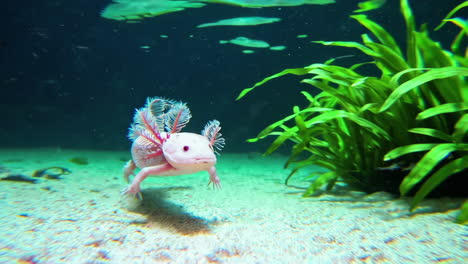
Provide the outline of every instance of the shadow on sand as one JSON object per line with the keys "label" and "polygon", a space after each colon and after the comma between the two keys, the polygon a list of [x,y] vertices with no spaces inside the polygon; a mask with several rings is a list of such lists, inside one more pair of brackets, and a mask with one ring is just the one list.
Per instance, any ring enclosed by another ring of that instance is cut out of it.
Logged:
{"label": "shadow on sand", "polygon": [[170,191],[191,189],[188,187],[172,187],[170,188],[149,188],[142,191],[143,199],[137,207],[128,210],[137,213],[142,214],[147,216],[147,220],[143,222],[134,222],[131,224],[144,225],[150,227],[155,227],[173,230],[182,235],[194,235],[210,233],[210,224],[214,224],[206,219],[195,216],[185,211],[181,205],[175,204],[165,199]]}

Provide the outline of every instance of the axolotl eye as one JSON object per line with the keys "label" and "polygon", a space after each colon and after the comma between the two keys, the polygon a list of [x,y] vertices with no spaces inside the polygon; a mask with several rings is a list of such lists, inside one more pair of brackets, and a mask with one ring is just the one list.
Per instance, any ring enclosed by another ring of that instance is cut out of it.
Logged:
{"label": "axolotl eye", "polygon": [[189,146],[184,146],[183,149],[184,152],[187,152],[189,150]]}

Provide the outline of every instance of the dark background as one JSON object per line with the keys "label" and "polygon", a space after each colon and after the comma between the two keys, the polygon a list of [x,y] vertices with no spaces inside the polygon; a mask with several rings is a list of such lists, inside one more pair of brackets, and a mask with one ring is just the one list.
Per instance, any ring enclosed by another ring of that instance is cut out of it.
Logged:
{"label": "dark background", "polygon": [[[187,102],[194,116],[185,131],[198,133],[209,119],[220,119],[227,143],[225,151],[264,151],[269,141],[254,144],[246,143],[245,139],[253,137],[267,125],[290,113],[293,105],[302,105],[304,101],[299,93],[300,89],[313,87],[299,84],[300,77],[284,77],[259,88],[241,101],[234,101],[239,92],[265,77],[287,68],[299,67],[326,60],[332,57],[357,54],[353,58],[341,60],[345,64],[366,60],[356,50],[328,47],[308,43],[312,40],[359,40],[364,30],[357,22],[349,18],[358,1],[338,0],[336,4],[320,6],[314,5],[253,9],[224,5],[209,4],[205,7],[145,19],[135,24],[101,18],[99,13],[111,0],[53,1],[20,1],[6,0],[2,7],[0,45],[0,112],[1,116],[0,135],[0,147],[51,147],[126,150],[131,145],[126,135],[135,108],[143,106],[146,96],[160,96]],[[417,24],[427,22],[433,29],[449,11],[462,1],[424,0],[411,0]],[[389,0],[383,8],[369,12],[369,16],[387,28],[401,42],[404,36],[404,23],[399,11],[399,0]],[[212,27],[197,29],[195,25],[239,16],[262,16],[283,18],[283,22],[250,27]],[[256,50],[256,54],[243,54],[240,46],[219,44],[218,40],[228,40],[239,36],[265,40],[272,45],[287,45],[285,51]],[[434,32],[430,35],[447,47],[457,32],[456,26],[448,25],[440,32]],[[297,34],[309,34],[307,39],[296,39]],[[151,46],[148,50],[142,49],[143,44]],[[169,38],[160,38],[163,33]]]}

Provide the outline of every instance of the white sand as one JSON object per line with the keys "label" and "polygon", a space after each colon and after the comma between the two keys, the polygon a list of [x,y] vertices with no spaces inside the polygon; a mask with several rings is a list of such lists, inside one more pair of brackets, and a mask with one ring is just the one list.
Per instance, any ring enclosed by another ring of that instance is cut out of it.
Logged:
{"label": "white sand", "polygon": [[[215,191],[207,187],[208,173],[171,177],[152,177],[142,183],[144,199],[142,205],[120,197],[119,192],[125,185],[121,176],[122,157],[128,157],[129,153],[61,150],[0,150],[0,165],[9,169],[11,173],[31,174],[34,170],[51,166],[64,166],[74,171],[60,180],[41,179],[37,184],[0,181],[0,263],[439,263],[466,263],[468,259],[468,227],[453,223],[460,200],[433,200],[424,202],[416,212],[409,214],[407,201],[382,193],[370,195],[348,191],[311,198],[301,198],[301,189],[282,185],[287,172],[282,167],[285,157],[278,156],[263,158],[258,155],[222,154],[217,167],[224,189]],[[76,156],[89,157],[90,165],[70,164],[69,159]],[[290,182],[295,186],[306,187],[308,183],[297,177]],[[0,177],[7,175],[0,171]],[[31,262],[18,262],[27,259]]]}

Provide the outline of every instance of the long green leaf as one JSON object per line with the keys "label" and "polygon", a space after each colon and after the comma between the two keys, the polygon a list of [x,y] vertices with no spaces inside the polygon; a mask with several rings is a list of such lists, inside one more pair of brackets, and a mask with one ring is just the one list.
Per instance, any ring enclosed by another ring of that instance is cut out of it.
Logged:
{"label": "long green leaf", "polygon": [[468,102],[462,102],[460,103],[448,103],[440,105],[435,107],[429,108],[419,113],[416,118],[417,120],[421,120],[426,119],[433,116],[441,114],[457,112],[468,110]]}
{"label": "long green leaf", "polygon": [[453,133],[453,137],[455,142],[460,143],[462,142],[464,137],[467,135],[468,129],[468,114],[464,114],[456,123],[455,125],[455,129]]}
{"label": "long green leaf", "polygon": [[468,155],[464,156],[448,163],[438,170],[429,178],[428,178],[417,192],[411,204],[411,211],[414,210],[417,205],[435,188],[448,177],[464,170],[468,168]]}
{"label": "long green leaf", "polygon": [[432,68],[455,67],[459,67],[458,63],[454,59],[452,54],[442,49],[441,44],[431,39],[427,30],[420,32],[414,32],[416,39],[417,47],[422,51],[421,54],[424,64],[422,67]]}
{"label": "long green leaf", "polygon": [[445,158],[454,151],[468,151],[468,144],[459,144],[445,143],[443,144],[439,144],[432,149],[424,155],[411,171],[403,180],[400,185],[400,191],[401,195],[405,195],[417,184],[423,179]]}
{"label": "long green leaf", "polygon": [[301,91],[301,94],[305,95],[304,96],[308,101],[316,106],[317,102],[317,100],[309,93],[305,91]]}
{"label": "long green leaf", "polygon": [[355,19],[356,20],[374,34],[381,43],[391,49],[402,57],[402,54],[400,49],[393,37],[381,26],[373,21],[367,18],[367,17],[368,16],[360,14],[362,15],[351,15],[350,17]]}
{"label": "long green leaf", "polygon": [[[301,132],[306,134],[307,135],[305,124],[303,116],[301,114],[297,114],[300,112],[300,108],[297,106],[296,105],[293,109],[293,110],[296,115],[294,119],[296,124],[297,129]],[[305,135],[304,137],[306,137]]]}
{"label": "long green leaf", "polygon": [[408,2],[408,0],[400,0],[400,9],[405,21],[406,27],[406,40],[407,44],[406,55],[410,67],[414,68],[419,67],[418,58],[418,53],[416,45],[415,37],[413,33],[415,32],[415,23],[413,14]]}
{"label": "long green leaf", "polygon": [[[274,132],[272,132],[265,136],[265,137],[268,136],[280,136],[285,132],[276,131]],[[258,137],[254,138],[248,139],[246,141],[250,143],[253,143],[258,141],[262,138],[257,138]]]}
{"label": "long green leaf", "polygon": [[320,69],[324,71],[327,71],[329,75],[336,76],[336,77],[341,79],[342,80],[347,80],[355,78],[362,78],[362,76],[354,71],[352,69],[340,66],[325,64],[312,64],[312,65],[305,67],[310,70],[319,69]]}
{"label": "long green leaf", "polygon": [[394,74],[390,80],[390,85],[393,87],[398,87],[400,82],[400,78],[408,73],[415,72],[419,72],[425,70],[430,70],[430,68],[410,68],[405,70],[404,70]]}
{"label": "long green leaf", "polygon": [[410,67],[401,54],[385,45],[377,43],[365,41],[365,44],[369,47],[374,51],[380,55],[378,56],[374,56],[378,67],[385,73],[393,73],[405,70]]}
{"label": "long green leaf", "polygon": [[[333,109],[332,108],[314,107],[310,107],[288,116],[270,125],[264,129],[258,134],[257,138],[261,139],[269,135],[274,129],[288,121],[296,117],[297,115],[305,113],[316,113],[328,111],[332,111]],[[298,130],[294,131],[297,132]]]}
{"label": "long green leaf", "polygon": [[419,134],[437,138],[443,140],[447,142],[452,142],[453,140],[452,136],[445,133],[441,131],[435,129],[429,128],[415,128],[408,130],[409,132]]}
{"label": "long green leaf", "polygon": [[[348,86],[350,82],[349,78],[348,76],[344,77],[344,78],[336,74],[326,71],[322,69],[314,69],[309,71],[310,74],[314,74],[315,76],[311,79],[318,79],[322,80],[326,82],[332,82],[342,86]],[[304,79],[303,82],[305,81]]]}
{"label": "long green leaf", "polygon": [[375,62],[373,61],[369,61],[371,62],[367,62],[359,63],[355,64],[349,67],[349,69],[354,71],[361,67],[366,65],[370,65],[374,64],[375,66]]}
{"label": "long green leaf", "polygon": [[296,133],[292,131],[285,131],[274,140],[269,147],[265,153],[265,155],[268,155],[272,153],[278,148],[287,140],[296,135]]}
{"label": "long green leaf", "polygon": [[450,49],[455,53],[461,53],[460,49],[460,45],[462,45],[462,42],[468,33],[468,21],[461,18],[456,18],[452,19],[448,19],[445,21],[449,21],[460,27],[461,29],[460,31],[454,39],[450,47],[452,47]]}
{"label": "long green leaf", "polygon": [[237,96],[236,100],[240,100],[242,98],[248,93],[257,87],[262,85],[267,82],[271,80],[282,76],[288,74],[300,75],[304,75],[308,73],[308,71],[304,68],[296,68],[294,69],[288,69],[284,70],[279,73],[275,74],[263,79],[262,81],[256,83],[253,87],[242,90],[238,97]]}
{"label": "long green leaf", "polygon": [[442,26],[444,26],[447,21],[448,17],[449,18],[459,10],[463,8],[468,6],[468,1],[464,1],[464,2],[460,4],[450,11],[438,26],[434,29],[435,31],[439,30]]}
{"label": "long green leaf", "polygon": [[352,101],[352,97],[351,99],[348,94],[341,90],[339,90],[331,86],[326,84],[325,82],[319,81],[314,78],[310,79],[305,79],[300,82],[305,83],[307,83],[321,90],[326,92],[331,96],[332,96],[338,100],[343,105],[351,106],[352,105],[358,107],[355,102]]}
{"label": "long green leaf", "polygon": [[[426,30],[422,32],[415,32],[418,49],[421,50],[421,57],[424,62],[424,67],[434,68],[455,67],[463,68],[454,60],[454,56],[441,48],[440,43],[433,41],[429,36],[429,32]],[[463,85],[462,79],[463,73],[458,76],[449,76],[446,78],[436,79],[424,86],[430,87],[430,89],[422,89],[422,93],[426,94],[426,99],[437,98],[441,103],[460,102],[462,93]]]}
{"label": "long green leaf", "polygon": [[388,152],[384,157],[384,161],[387,161],[395,159],[401,156],[416,152],[426,151],[431,149],[438,145],[437,143],[423,143],[419,144],[414,144],[398,147]]}
{"label": "long green leaf", "polygon": [[437,79],[441,79],[450,77],[455,76],[468,76],[468,68],[456,67],[446,67],[442,68],[438,68],[432,69],[427,72],[420,75],[402,84],[393,91],[388,98],[384,103],[378,112],[382,112],[386,110],[390,107],[398,100],[404,95],[411,90],[418,87],[418,86],[423,84]]}
{"label": "long green leaf", "polygon": [[462,32],[467,33],[468,25],[467,20],[465,20],[461,18],[457,17],[458,18],[448,19],[444,20],[444,22],[450,22],[456,25],[462,29]]}
{"label": "long green leaf", "polygon": [[371,111],[372,113],[376,113],[378,111],[378,107],[376,103],[369,103],[364,105],[359,109],[359,113],[361,113],[367,111]]}
{"label": "long green leaf", "polygon": [[343,118],[347,118],[359,125],[367,129],[374,134],[378,136],[381,136],[387,139],[390,139],[390,135],[384,130],[378,126],[366,119],[362,118],[355,114],[342,110],[333,110],[335,111],[326,112],[319,115],[311,119],[306,122],[306,126],[310,128],[311,127],[317,124],[327,122],[334,119]]}
{"label": "long green leaf", "polygon": [[354,48],[358,49],[362,52],[370,56],[377,57],[375,56],[379,56],[379,54],[370,49],[363,45],[357,42],[339,41],[312,41],[312,43],[318,43],[324,45],[338,46],[343,47]]}

